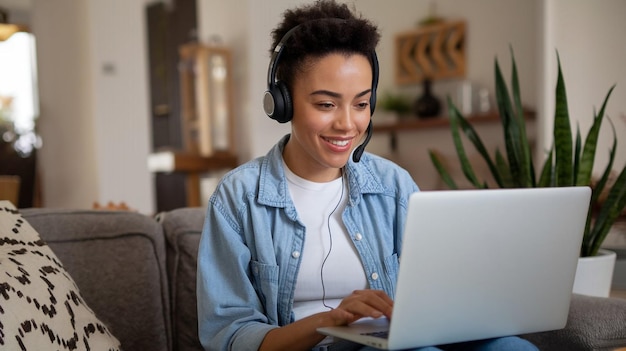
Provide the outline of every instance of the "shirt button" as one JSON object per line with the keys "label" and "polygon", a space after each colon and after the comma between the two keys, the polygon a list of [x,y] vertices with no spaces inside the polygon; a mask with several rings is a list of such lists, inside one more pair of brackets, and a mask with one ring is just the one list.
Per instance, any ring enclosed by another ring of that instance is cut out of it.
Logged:
{"label": "shirt button", "polygon": [[293,251],[292,253],[292,257],[295,258],[299,258],[300,256],[300,252],[298,251]]}
{"label": "shirt button", "polygon": [[371,274],[371,277],[373,280],[377,280],[379,277],[378,273],[375,272]]}
{"label": "shirt button", "polygon": [[354,238],[357,242],[358,241],[362,240],[362,234],[360,233],[356,233],[356,234]]}

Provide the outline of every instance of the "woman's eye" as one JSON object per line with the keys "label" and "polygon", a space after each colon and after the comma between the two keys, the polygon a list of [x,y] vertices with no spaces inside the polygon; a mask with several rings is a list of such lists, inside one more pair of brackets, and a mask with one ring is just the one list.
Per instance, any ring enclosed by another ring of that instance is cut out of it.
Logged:
{"label": "woman's eye", "polygon": [[333,106],[333,104],[329,102],[320,102],[322,103],[318,103],[318,107],[322,108],[323,109],[331,109]]}
{"label": "woman's eye", "polygon": [[361,109],[366,109],[369,105],[369,103],[367,102],[362,102],[357,104],[357,107]]}

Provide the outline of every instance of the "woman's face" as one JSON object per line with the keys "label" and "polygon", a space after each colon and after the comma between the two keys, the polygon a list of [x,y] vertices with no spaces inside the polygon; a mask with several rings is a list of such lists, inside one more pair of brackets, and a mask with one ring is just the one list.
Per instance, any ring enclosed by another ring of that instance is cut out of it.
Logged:
{"label": "woman's face", "polygon": [[295,77],[291,93],[294,114],[291,122],[292,134],[285,148],[283,156],[291,171],[303,178],[319,182],[329,181],[340,176],[340,169],[347,163],[352,151],[359,145],[369,123],[370,117],[370,101],[372,78],[372,70],[368,58],[359,54],[348,55],[336,53],[332,53],[312,62]]}

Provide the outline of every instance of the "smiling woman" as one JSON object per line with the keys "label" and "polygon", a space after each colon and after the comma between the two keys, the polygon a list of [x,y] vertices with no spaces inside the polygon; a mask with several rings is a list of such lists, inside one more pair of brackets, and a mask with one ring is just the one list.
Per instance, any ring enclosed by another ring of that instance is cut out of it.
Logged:
{"label": "smiling woman", "polygon": [[[250,161],[225,175],[209,200],[204,227],[198,249],[197,277],[198,335],[206,350],[240,349],[261,350],[337,350],[347,345],[318,333],[320,327],[347,325],[362,318],[391,318],[399,261],[402,251],[400,236],[405,224],[408,197],[419,189],[408,172],[393,162],[363,150],[371,134],[371,117],[375,109],[378,80],[378,59],[375,51],[380,38],[378,27],[342,2],[331,0],[320,0],[283,12],[283,19],[273,31],[267,86],[263,104],[266,115],[279,123],[290,123],[291,129],[263,156]],[[537,350],[532,345],[516,336],[464,345],[473,350],[494,349],[494,345],[507,345],[507,350]],[[361,345],[351,344],[350,349],[361,349]]]}

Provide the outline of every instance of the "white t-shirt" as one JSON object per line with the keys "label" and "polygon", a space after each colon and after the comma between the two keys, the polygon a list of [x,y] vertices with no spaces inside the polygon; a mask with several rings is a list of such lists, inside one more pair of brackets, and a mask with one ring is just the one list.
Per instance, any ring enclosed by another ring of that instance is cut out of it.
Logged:
{"label": "white t-shirt", "polygon": [[312,182],[295,175],[283,162],[290,193],[295,205],[299,218],[306,227],[306,231],[303,251],[301,255],[301,262],[295,289],[294,306],[295,319],[297,320],[318,312],[326,311],[337,306],[345,296],[349,295],[355,290],[367,288],[367,282],[362,264],[354,246],[341,219],[341,215],[348,201],[348,186],[342,177],[332,181],[323,183]]}

